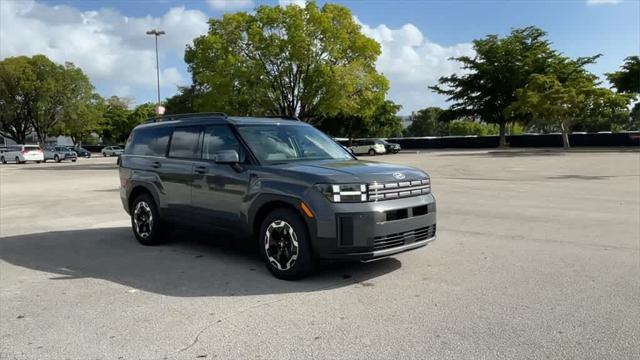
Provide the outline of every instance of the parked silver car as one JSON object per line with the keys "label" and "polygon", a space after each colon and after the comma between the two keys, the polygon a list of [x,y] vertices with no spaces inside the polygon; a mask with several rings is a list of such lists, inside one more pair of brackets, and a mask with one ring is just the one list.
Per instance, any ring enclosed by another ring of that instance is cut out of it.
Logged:
{"label": "parked silver car", "polygon": [[66,147],[62,146],[49,146],[44,148],[44,163],[48,160],[52,160],[56,162],[60,162],[64,160],[69,160],[73,162],[77,162],[77,154],[73,151]]}
{"label": "parked silver car", "polygon": [[109,156],[119,156],[123,154],[124,150],[124,149],[119,146],[107,146],[101,150],[101,152],[104,157]]}

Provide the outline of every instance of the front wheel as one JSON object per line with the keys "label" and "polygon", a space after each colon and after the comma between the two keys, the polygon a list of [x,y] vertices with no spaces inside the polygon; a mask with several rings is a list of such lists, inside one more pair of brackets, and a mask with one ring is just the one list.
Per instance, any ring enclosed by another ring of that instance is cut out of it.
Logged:
{"label": "front wheel", "polygon": [[58,155],[56,155],[54,156],[54,160],[57,164],[58,163],[61,161]]}
{"label": "front wheel", "polygon": [[313,261],[307,228],[304,222],[301,218],[293,209],[281,208],[274,210],[268,214],[261,224],[259,236],[260,251],[267,268],[275,277],[286,280],[294,280],[299,279],[309,274],[313,269]]}
{"label": "front wheel", "polygon": [[377,155],[376,154],[375,150],[373,149],[371,149],[368,151],[368,155],[373,156]]}
{"label": "front wheel", "polygon": [[5,158],[4,157],[4,156],[0,158],[0,162],[3,164],[6,164],[7,162]]}
{"label": "front wheel", "polygon": [[107,156],[105,152],[102,153],[103,157],[106,157]]}
{"label": "front wheel", "polygon": [[15,159],[15,163],[18,164],[22,164],[22,163],[19,158],[19,157],[16,156]]}
{"label": "front wheel", "polygon": [[131,219],[132,229],[137,240],[144,245],[157,245],[164,242],[166,232],[165,226],[160,216],[154,200],[149,194],[142,194],[135,199],[131,208]]}

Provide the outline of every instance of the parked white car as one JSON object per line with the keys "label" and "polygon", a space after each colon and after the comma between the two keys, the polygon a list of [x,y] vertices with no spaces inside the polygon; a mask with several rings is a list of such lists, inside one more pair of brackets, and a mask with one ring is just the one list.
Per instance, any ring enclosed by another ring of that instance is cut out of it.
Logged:
{"label": "parked white car", "polygon": [[0,161],[4,164],[10,161],[18,164],[22,164],[28,161],[32,161],[38,163],[42,162],[44,159],[44,153],[42,149],[37,145],[10,145],[0,156]]}
{"label": "parked white car", "polygon": [[104,157],[109,156],[118,156],[123,154],[124,150],[124,149],[119,146],[107,146],[101,150],[101,152]]}
{"label": "parked white car", "polygon": [[386,149],[384,144],[375,141],[371,139],[363,139],[359,140],[353,140],[351,150],[355,154],[367,154],[372,156],[380,154],[386,154]]}

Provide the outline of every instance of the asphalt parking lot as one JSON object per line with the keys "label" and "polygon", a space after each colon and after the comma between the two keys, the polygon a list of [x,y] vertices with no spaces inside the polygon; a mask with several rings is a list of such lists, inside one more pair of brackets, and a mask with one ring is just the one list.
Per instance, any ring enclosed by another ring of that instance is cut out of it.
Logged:
{"label": "asphalt parking lot", "polygon": [[438,241],[424,248],[373,263],[327,265],[310,278],[295,283],[273,279],[252,251],[229,244],[216,236],[178,232],[174,241],[159,247],[142,247],[135,242],[118,196],[118,179],[115,158],[80,159],[77,163],[0,165],[0,359],[111,359],[360,358],[380,359],[475,358],[530,359],[553,358],[586,359],[637,359],[640,349],[640,152],[484,151],[436,151],[417,154],[404,153],[368,159],[412,165],[429,171],[438,203]]}

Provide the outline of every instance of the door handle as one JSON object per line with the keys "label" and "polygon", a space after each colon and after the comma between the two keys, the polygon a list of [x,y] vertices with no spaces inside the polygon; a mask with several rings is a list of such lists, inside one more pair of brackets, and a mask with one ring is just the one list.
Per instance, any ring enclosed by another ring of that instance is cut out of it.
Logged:
{"label": "door handle", "polygon": [[194,170],[195,173],[201,174],[205,174],[207,172],[207,168],[204,166],[196,166]]}
{"label": "door handle", "polygon": [[156,168],[156,169],[161,167],[162,166],[161,163],[156,161],[157,162],[153,162],[151,166],[154,168]]}

